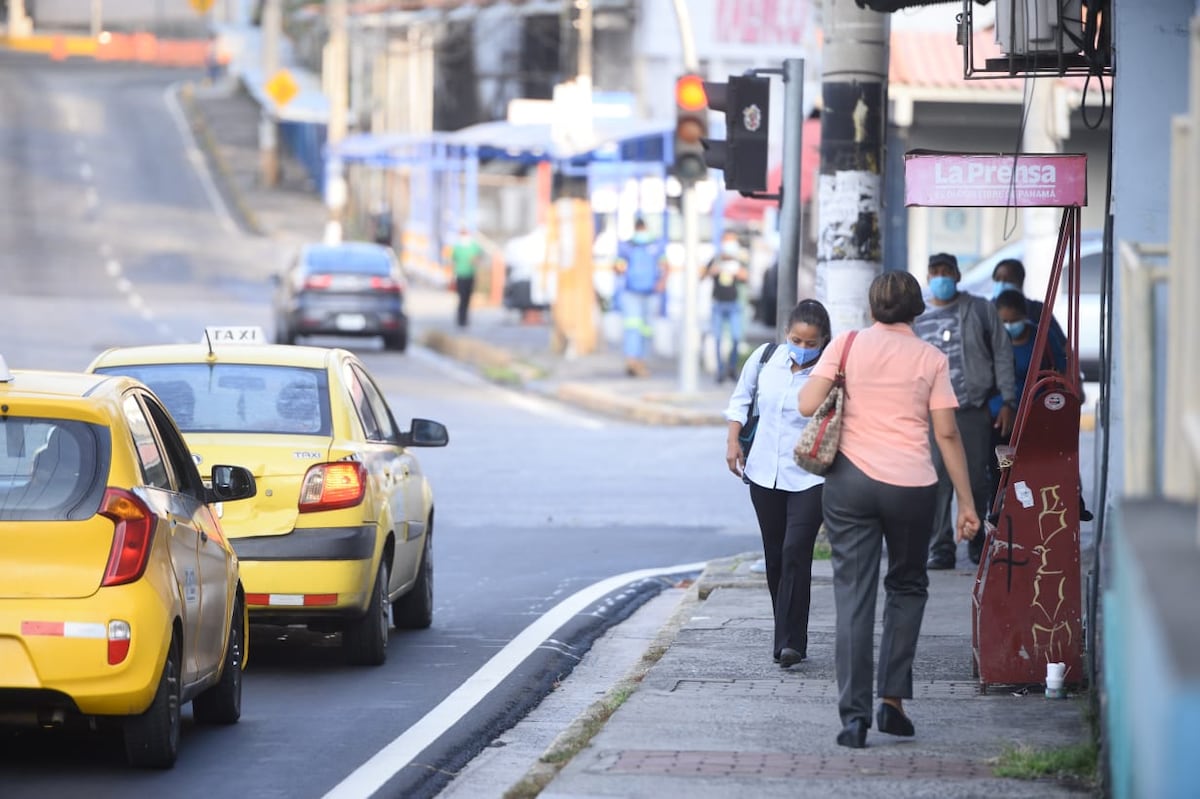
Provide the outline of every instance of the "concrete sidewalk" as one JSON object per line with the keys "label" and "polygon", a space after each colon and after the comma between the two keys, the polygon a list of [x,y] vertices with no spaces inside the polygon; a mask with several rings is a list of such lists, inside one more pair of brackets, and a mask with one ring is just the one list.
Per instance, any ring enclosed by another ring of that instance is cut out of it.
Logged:
{"label": "concrete sidewalk", "polygon": [[[594,797],[879,797],[1044,797],[1078,795],[1088,788],[1069,781],[1003,779],[993,774],[998,759],[1009,748],[1055,749],[1082,745],[1091,738],[1085,718],[1086,699],[1046,700],[1040,691],[980,693],[972,676],[970,595],[974,570],[931,572],[930,596],[915,667],[915,698],[905,705],[918,730],[914,739],[895,738],[871,731],[865,751],[836,746],[839,724],[833,666],[834,609],[829,561],[815,562],[808,661],[782,671],[771,659],[771,610],[764,577],[749,570],[759,552],[740,557],[711,563],[639,664],[561,734],[518,784],[510,787],[512,768],[489,781],[488,763],[477,760],[457,776],[460,786],[490,786],[485,795],[555,799]],[[673,361],[653,361],[654,376],[640,381],[624,377],[621,354],[612,350],[570,359],[552,353],[546,324],[523,324],[515,314],[499,308],[477,307],[465,332],[453,326],[454,296],[448,291],[414,287],[407,301],[416,340],[476,368],[488,377],[600,412],[652,424],[721,424],[720,412],[732,387],[708,382],[697,393],[680,393]],[[318,198],[294,184],[278,189],[264,189],[255,180],[257,109],[244,93],[197,89],[184,99],[200,141],[248,228],[274,238],[281,248],[320,238],[325,215]]]}

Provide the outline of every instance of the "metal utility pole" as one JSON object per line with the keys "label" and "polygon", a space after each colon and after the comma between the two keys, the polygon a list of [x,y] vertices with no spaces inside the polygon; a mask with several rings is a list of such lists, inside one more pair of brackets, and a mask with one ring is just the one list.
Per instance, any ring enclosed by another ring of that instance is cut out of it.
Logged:
{"label": "metal utility pole", "polygon": [[[326,144],[330,147],[335,146],[345,137],[347,130],[348,62],[347,0],[326,0],[328,37],[324,62],[324,88],[330,103]],[[329,213],[325,240],[332,242],[340,241],[342,237],[342,219],[347,199],[347,188],[345,176],[340,161],[332,157],[326,164],[325,200]]]}
{"label": "metal utility pole", "polygon": [[818,235],[816,293],[829,311],[834,333],[869,325],[867,291],[872,280],[882,269],[882,179],[887,103],[889,15],[859,8],[853,0],[827,0],[823,59],[821,160],[818,193]]}
{"label": "metal utility pole", "polygon": [[12,38],[25,37],[29,36],[31,27],[25,12],[25,5],[24,0],[8,0],[7,7],[7,37]]}
{"label": "metal utility pole", "polygon": [[[263,8],[261,26],[262,44],[261,49],[263,81],[269,81],[279,69],[279,43],[282,25],[282,0],[265,0]],[[279,175],[277,124],[270,110],[264,107],[260,112],[259,129],[260,175],[263,185],[271,187],[278,183]]]}
{"label": "metal utility pole", "polygon": [[804,120],[803,97],[804,63],[803,59],[786,59],[783,63],[783,75],[785,86],[785,109],[783,162],[780,209],[780,241],[777,272],[776,319],[776,341],[783,341],[787,331],[787,320],[798,299],[798,274],[802,245],[802,218],[803,208],[801,195],[802,173],[802,136]]}
{"label": "metal utility pole", "polygon": [[91,37],[94,39],[98,38],[102,30],[102,0],[91,0],[90,9],[91,9],[90,28]]}
{"label": "metal utility pole", "polygon": [[[684,296],[679,367],[680,389],[686,393],[695,392],[698,387],[700,344],[698,317],[699,268],[698,261],[699,234],[698,213],[694,185],[688,181],[681,181],[681,209],[684,251]],[[699,65],[689,13],[685,0],[672,0],[679,30],[685,71],[699,74]]]}

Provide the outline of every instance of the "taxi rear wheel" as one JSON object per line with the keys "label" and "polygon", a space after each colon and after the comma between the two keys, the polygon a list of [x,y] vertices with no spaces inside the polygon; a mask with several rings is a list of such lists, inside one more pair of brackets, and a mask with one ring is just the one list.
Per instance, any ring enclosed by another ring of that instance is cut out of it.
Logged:
{"label": "taxi rear wheel", "polygon": [[425,629],[431,626],[433,613],[433,566],[431,541],[432,533],[427,531],[422,553],[422,560],[417,579],[410,591],[393,603],[393,618],[396,629]]}
{"label": "taxi rear wheel", "polygon": [[193,716],[198,723],[217,724],[233,724],[239,720],[241,707],[244,634],[244,623],[245,617],[243,600],[240,594],[236,599],[232,615],[228,642],[220,681],[193,699]]}
{"label": "taxi rear wheel", "polygon": [[124,723],[124,738],[127,762],[134,767],[167,769],[173,766],[177,757],[181,725],[181,703],[180,650],[179,641],[173,638],[154,698],[149,708],[140,715],[127,718]]}
{"label": "taxi rear wheel", "polygon": [[386,661],[390,608],[387,599],[388,568],[385,559],[381,561],[366,614],[362,617],[350,623],[343,631],[343,648],[348,662],[353,665],[379,666]]}

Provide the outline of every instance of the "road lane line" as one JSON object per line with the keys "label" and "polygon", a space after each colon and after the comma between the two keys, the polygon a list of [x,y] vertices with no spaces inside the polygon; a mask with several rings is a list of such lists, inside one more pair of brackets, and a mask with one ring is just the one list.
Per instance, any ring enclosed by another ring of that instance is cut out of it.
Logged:
{"label": "road lane line", "polygon": [[108,275],[114,278],[118,277],[121,273],[122,269],[120,263],[116,259],[110,258],[106,262],[106,271]]}
{"label": "road lane line", "polygon": [[129,293],[132,289],[132,283],[127,279],[122,277],[116,280],[116,286],[119,291],[123,293]]}
{"label": "road lane line", "polygon": [[184,142],[188,158],[223,228],[228,232],[237,233],[238,228],[223,198],[214,182],[206,161],[196,141],[190,125],[187,121],[179,104],[177,94],[182,82],[175,82],[168,86],[164,93],[164,102]]}
{"label": "road lane line", "polygon": [[627,572],[595,583],[565,599],[526,628],[437,706],[324,795],[324,799],[360,799],[371,796],[476,706],[531,654],[549,641],[557,630],[592,604],[612,592],[639,580],[702,570],[706,564],[699,562],[668,567]]}
{"label": "road lane line", "polygon": [[590,417],[553,401],[523,393],[517,390],[505,388],[494,383],[447,357],[425,347],[410,347],[408,354],[435,366],[458,381],[490,390],[504,398],[507,403],[539,416],[551,417],[566,421],[584,428],[596,430],[604,429],[607,425],[604,421]]}

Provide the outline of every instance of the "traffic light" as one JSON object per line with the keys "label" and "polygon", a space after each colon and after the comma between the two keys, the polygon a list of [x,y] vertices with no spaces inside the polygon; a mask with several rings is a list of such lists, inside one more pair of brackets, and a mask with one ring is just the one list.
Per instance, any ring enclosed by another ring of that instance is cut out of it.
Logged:
{"label": "traffic light", "polygon": [[708,136],[707,116],[708,112],[704,81],[698,74],[685,74],[677,80],[675,92],[676,106],[676,124],[674,140],[674,175],[682,182],[693,182],[704,179],[707,175],[703,142]]}
{"label": "traffic light", "polygon": [[709,109],[724,113],[726,124],[726,140],[703,140],[707,166],[724,171],[726,188],[746,194],[766,191],[768,166],[770,79],[750,76],[730,76],[727,83],[704,82],[703,87]]}

